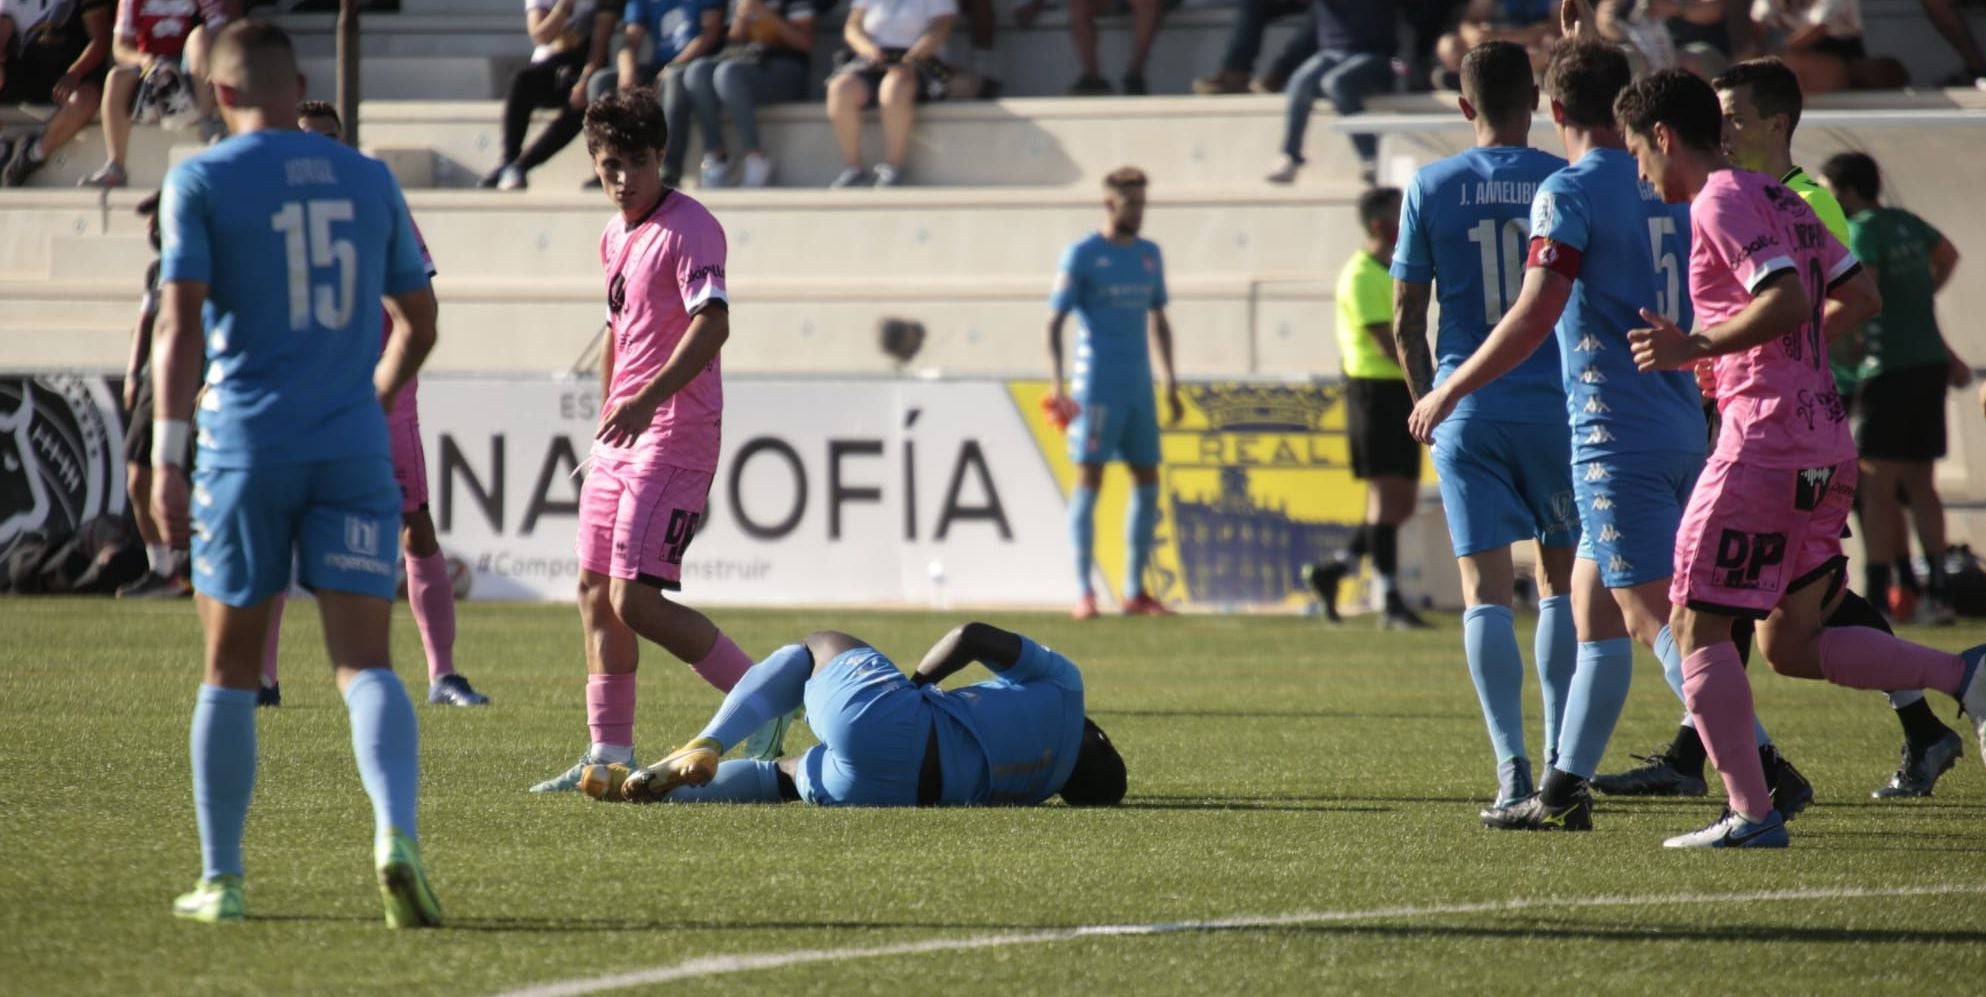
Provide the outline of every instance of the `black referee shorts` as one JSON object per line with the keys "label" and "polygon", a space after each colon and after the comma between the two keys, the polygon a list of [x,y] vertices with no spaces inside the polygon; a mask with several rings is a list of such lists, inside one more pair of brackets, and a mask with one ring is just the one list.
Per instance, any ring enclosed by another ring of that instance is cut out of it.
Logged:
{"label": "black referee shorts", "polygon": [[1413,409],[1413,400],[1403,380],[1351,378],[1346,381],[1347,432],[1353,476],[1363,481],[1384,476],[1395,476],[1418,481],[1421,473],[1422,449],[1408,432],[1407,423]]}

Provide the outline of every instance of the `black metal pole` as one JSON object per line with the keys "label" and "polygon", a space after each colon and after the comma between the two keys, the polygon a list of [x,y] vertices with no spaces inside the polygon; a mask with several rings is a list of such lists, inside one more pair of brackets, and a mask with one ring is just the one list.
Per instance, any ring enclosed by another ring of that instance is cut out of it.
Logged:
{"label": "black metal pole", "polygon": [[336,97],[347,143],[356,148],[360,143],[359,105],[360,101],[360,11],[359,0],[340,0],[336,47],[337,72]]}

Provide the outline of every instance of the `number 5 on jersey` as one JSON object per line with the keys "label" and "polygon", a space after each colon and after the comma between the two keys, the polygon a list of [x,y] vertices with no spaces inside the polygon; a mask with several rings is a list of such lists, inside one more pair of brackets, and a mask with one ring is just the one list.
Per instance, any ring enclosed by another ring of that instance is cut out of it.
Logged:
{"label": "number 5 on jersey", "polygon": [[[285,237],[291,330],[301,332],[310,329],[313,317],[320,328],[342,330],[353,316],[357,258],[355,247],[349,239],[334,237],[332,225],[355,220],[354,203],[347,199],[322,199],[288,203],[272,216],[272,229]],[[314,282],[320,271],[329,269],[336,271],[323,275],[325,283]]]}

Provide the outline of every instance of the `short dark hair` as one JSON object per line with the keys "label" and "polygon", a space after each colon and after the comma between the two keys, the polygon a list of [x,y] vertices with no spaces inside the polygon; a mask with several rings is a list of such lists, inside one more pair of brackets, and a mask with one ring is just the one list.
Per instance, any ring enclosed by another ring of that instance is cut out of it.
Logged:
{"label": "short dark hair", "polygon": [[1121,802],[1127,791],[1127,774],[1124,762],[1107,735],[1089,718],[1085,717],[1083,734],[1074,764],[1059,793],[1068,805],[1078,807],[1113,806]]}
{"label": "short dark hair", "polygon": [[1625,54],[1617,48],[1600,42],[1582,39],[1560,43],[1554,47],[1545,74],[1543,88],[1563,109],[1568,123],[1585,128],[1604,128],[1614,125],[1614,99],[1632,81],[1632,68]]}
{"label": "short dark hair", "polygon": [[663,110],[652,88],[643,87],[606,94],[591,103],[585,112],[584,128],[588,153],[595,156],[604,147],[631,153],[642,150],[661,151],[667,145],[668,129]]}
{"label": "short dark hair", "polygon": [[329,102],[320,100],[305,100],[297,105],[296,112],[298,119],[323,118],[328,119],[342,131],[342,119],[335,105]]}
{"label": "short dark hair", "polygon": [[153,191],[140,200],[134,207],[134,213],[140,217],[150,218],[158,213],[162,191]]}
{"label": "short dark hair", "polygon": [[1786,64],[1776,57],[1764,57],[1738,62],[1713,78],[1712,85],[1715,91],[1732,91],[1746,87],[1753,104],[1761,117],[1788,116],[1788,136],[1797,127],[1803,111],[1803,96],[1797,76]]}
{"label": "short dark hair", "polygon": [[1491,41],[1471,49],[1462,60],[1460,75],[1462,93],[1481,115],[1493,122],[1507,122],[1530,112],[1532,92],[1535,82],[1528,53],[1522,46],[1506,41]]}
{"label": "short dark hair", "polygon": [[1822,165],[1821,172],[1830,184],[1838,190],[1853,191],[1867,201],[1874,202],[1879,198],[1881,186],[1880,168],[1874,159],[1865,153],[1852,151],[1835,154]]}
{"label": "short dark hair", "polygon": [[1395,218],[1403,195],[1399,188],[1387,187],[1374,187],[1366,190],[1361,194],[1357,202],[1357,210],[1362,230],[1369,231],[1375,222]]}
{"label": "short dark hair", "polygon": [[1133,188],[1141,189],[1147,187],[1148,179],[1145,173],[1135,166],[1124,166],[1108,174],[1103,181],[1103,186],[1112,193],[1121,194]]}
{"label": "short dark hair", "polygon": [[217,76],[231,71],[240,75],[229,83],[250,95],[261,95],[270,88],[294,85],[298,71],[294,45],[291,38],[283,28],[269,21],[250,18],[232,22],[222,29],[212,48],[210,64]]}
{"label": "short dark hair", "polygon": [[1657,123],[1667,126],[1685,146],[1699,150],[1715,150],[1721,145],[1722,113],[1715,91],[1699,77],[1681,69],[1668,69],[1656,72],[1636,81],[1620,93],[1614,105],[1614,115],[1622,130],[1650,138]]}

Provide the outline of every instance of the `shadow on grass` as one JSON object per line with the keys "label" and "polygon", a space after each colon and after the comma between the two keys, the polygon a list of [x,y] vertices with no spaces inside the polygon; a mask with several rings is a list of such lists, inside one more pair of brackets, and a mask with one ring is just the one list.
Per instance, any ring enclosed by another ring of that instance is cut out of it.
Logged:
{"label": "shadow on grass", "polygon": [[1119,804],[1117,809],[1140,810],[1225,812],[1239,811],[1292,812],[1388,813],[1393,807],[1349,805],[1343,801],[1324,798],[1267,797],[1226,798],[1154,796],[1130,798]]}

